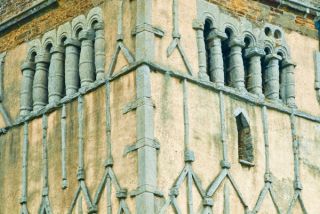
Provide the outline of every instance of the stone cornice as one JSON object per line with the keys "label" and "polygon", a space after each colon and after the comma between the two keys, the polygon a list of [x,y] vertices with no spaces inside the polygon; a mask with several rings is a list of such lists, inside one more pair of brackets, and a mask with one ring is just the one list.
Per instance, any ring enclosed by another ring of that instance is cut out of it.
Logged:
{"label": "stone cornice", "polygon": [[6,31],[11,28],[11,27],[16,26],[25,19],[30,17],[50,6],[55,5],[53,4],[57,3],[57,0],[44,0],[31,7],[12,17],[0,23],[0,34]]}

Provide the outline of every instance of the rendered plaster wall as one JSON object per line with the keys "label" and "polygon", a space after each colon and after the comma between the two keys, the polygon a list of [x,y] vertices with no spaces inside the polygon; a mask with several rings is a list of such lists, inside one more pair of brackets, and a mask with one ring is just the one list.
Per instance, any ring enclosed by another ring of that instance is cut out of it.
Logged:
{"label": "rendered plaster wall", "polygon": [[[78,158],[78,139],[79,135],[78,126],[78,101],[76,100],[66,104],[66,131],[67,135],[66,156],[66,162],[65,166],[67,171],[68,187],[63,191],[62,186],[62,156],[61,133],[61,108],[48,114],[48,130],[47,134],[48,154],[48,169],[49,199],[51,208],[54,213],[67,213],[79,185],[77,180]],[[136,117],[133,111],[123,115],[123,109],[129,102],[134,100],[136,88],[134,72],[110,82],[111,93],[110,97],[112,153],[114,162],[113,169],[121,188],[127,188],[129,193],[137,188],[137,157],[135,153],[123,155],[126,147],[133,144],[136,139]],[[98,191],[98,186],[102,182],[105,171],[105,162],[107,157],[106,138],[106,87],[103,85],[94,91],[84,95],[84,151],[85,181],[92,200]],[[22,184],[22,160],[23,138],[23,125],[9,129],[7,133],[0,136],[0,167],[2,172],[0,176],[0,190],[1,194],[0,213],[19,213],[21,208],[20,203]],[[20,34],[24,30],[25,24],[23,27],[13,31],[2,37],[0,41],[5,41],[7,50],[4,67],[4,97],[3,104],[13,122],[18,118],[20,105],[20,89],[22,76],[20,67],[26,58],[28,49],[26,43],[16,46],[10,42],[7,36],[13,37],[12,33]],[[38,213],[42,197],[43,176],[42,123],[42,117],[29,121],[28,133],[29,131],[28,159],[27,206],[30,213]],[[79,11],[84,12],[92,8],[98,1],[87,1],[77,10],[80,3],[75,1],[69,2],[59,1],[59,7],[50,11],[43,17],[32,20],[26,26],[40,25],[42,19],[51,20],[46,22],[46,27],[37,32],[36,36],[41,37],[44,33],[78,15]],[[116,48],[117,40],[119,1],[109,1],[101,5],[104,14],[106,47],[106,73],[108,69]],[[135,25],[136,2],[126,1],[123,6],[123,32],[125,45],[134,53],[135,40],[131,35],[131,31]],[[128,64],[121,51],[115,66],[114,73],[118,72]],[[99,212],[104,213],[107,208],[106,188],[104,188],[98,207]],[[111,191],[113,212],[117,212],[119,207],[119,201],[116,196],[116,190],[113,186]],[[82,206],[77,202],[73,213],[83,212],[87,214],[87,209],[84,195],[82,195]],[[126,202],[130,211],[135,212],[135,199],[128,195]],[[62,14],[68,16],[58,20],[53,17],[45,18],[53,13]],[[69,8],[74,8],[77,13],[68,13]],[[1,116],[0,127],[6,127]],[[25,36],[24,41],[33,38],[34,34],[30,37]]]}
{"label": "rendered plaster wall", "polygon": [[[68,185],[67,189],[62,190],[61,184],[62,180],[61,157],[61,110],[58,110],[48,115],[48,142],[49,198],[52,210],[58,213],[66,213],[70,207],[73,197],[79,185],[77,179],[78,157],[78,131],[77,100],[66,105],[67,121],[66,119],[67,128],[66,167],[67,171]],[[135,76],[131,74],[111,83],[111,94],[110,101],[112,128],[111,136],[112,142],[112,153],[114,160],[114,172],[121,186],[127,188],[131,191],[136,188],[137,182],[137,160],[135,154],[129,154],[124,157],[123,153],[126,147],[134,142],[135,138],[135,114],[132,112],[123,115],[122,110],[129,100],[133,100],[135,96],[134,92],[135,86]],[[106,144],[105,87],[100,87],[99,89],[84,96],[84,156],[86,183],[92,199],[96,193],[105,172],[104,166],[106,158]],[[0,213],[18,213],[20,209],[19,200],[21,193],[21,184],[23,127],[21,126],[16,128],[12,129],[6,134],[0,137],[1,147],[1,170],[6,173],[1,173],[0,183],[1,198]],[[42,121],[40,117],[39,119],[32,120],[29,124],[28,181],[28,208],[31,213],[37,213],[41,203],[42,184],[43,180],[42,172],[43,168],[42,161]],[[106,208],[106,194],[104,190],[101,198],[101,202],[98,207],[100,212],[105,212]],[[114,210],[117,210],[118,202],[115,196],[116,190],[112,189],[112,202]],[[133,199],[129,197],[127,203],[130,210],[134,210],[135,208]],[[87,210],[83,196],[83,213]],[[76,205],[76,211],[80,205]]]}
{"label": "rendered plaster wall", "polygon": [[[254,208],[264,184],[264,175],[266,167],[262,108],[234,99],[225,94],[226,138],[228,153],[228,157],[231,164],[230,172],[250,210]],[[183,105],[183,87],[181,81],[171,76],[158,73],[153,73],[152,78],[153,92],[152,96],[155,102],[155,135],[161,145],[159,152],[158,175],[159,188],[163,191],[165,197],[159,201],[161,209],[164,205],[165,201],[169,199],[170,190],[174,185],[184,168],[184,128]],[[219,111],[219,97],[217,93],[201,87],[192,83],[187,83],[188,89],[189,132],[190,148],[195,154],[195,160],[192,164],[193,171],[201,181],[202,187],[205,191],[221,172],[220,162],[222,155],[221,133],[220,129],[221,123]],[[282,214],[288,210],[292,199],[295,193],[293,183],[295,178],[292,133],[290,122],[290,116],[274,110],[267,110],[269,124],[268,131],[270,158],[270,170],[272,174],[272,184],[276,202]],[[317,199],[320,195],[319,175],[319,124],[307,120],[297,118],[297,132],[300,145],[300,151],[301,157],[299,161],[301,168],[301,181],[304,188],[302,192],[302,198],[308,213],[315,213],[319,210]],[[237,131],[235,113],[239,109],[247,113],[253,138],[254,156],[254,166],[250,168],[240,165],[238,158]],[[229,180],[225,179],[212,198],[214,202],[213,213],[223,213],[224,207],[224,185],[227,184],[230,213],[243,213],[244,209]],[[186,179],[181,185],[177,199],[177,203],[183,213],[187,213],[187,207],[188,201],[187,196]],[[276,213],[271,197],[268,193],[262,203],[259,213]],[[192,185],[194,213],[199,213],[202,209],[202,201],[197,189]],[[303,213],[298,202],[294,207],[293,213]],[[166,213],[175,213],[173,208],[169,206]]]}

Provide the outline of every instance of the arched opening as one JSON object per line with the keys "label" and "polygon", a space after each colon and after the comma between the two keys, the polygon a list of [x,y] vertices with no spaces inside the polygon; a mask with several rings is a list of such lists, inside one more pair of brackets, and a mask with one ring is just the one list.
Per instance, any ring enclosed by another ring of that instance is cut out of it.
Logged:
{"label": "arched opening", "polygon": [[253,166],[254,157],[253,152],[253,146],[252,141],[251,130],[248,122],[246,118],[243,113],[240,113],[240,114],[236,116],[236,120],[238,135],[238,154],[239,162],[244,165],[249,166]]}
{"label": "arched opening", "polygon": [[284,59],[284,54],[282,52],[278,52],[277,55],[281,57],[281,59],[279,63],[279,96],[280,100],[285,101],[286,97],[285,92],[286,88],[285,90],[286,78],[285,73],[282,68],[283,63]]}
{"label": "arched opening", "polygon": [[223,41],[222,42],[222,51],[224,66],[224,84],[226,85],[230,85],[230,74],[228,70],[229,64],[229,57],[231,49],[230,49],[229,45],[230,41],[233,36],[233,30],[231,28],[227,28],[226,27],[225,32],[227,36],[227,39]]}
{"label": "arched opening", "polygon": [[210,73],[211,68],[210,61],[210,54],[208,38],[209,34],[211,30],[212,23],[211,20],[207,19],[205,22],[204,29],[204,39],[205,43],[206,57],[207,74],[210,78],[210,81],[212,81],[212,79]]}
{"label": "arched opening", "polygon": [[244,72],[245,78],[244,80],[246,89],[248,89],[248,80],[249,74],[250,58],[249,60],[246,56],[245,58],[245,50],[249,48],[252,44],[252,41],[250,37],[246,36],[244,39],[245,46],[242,50],[242,55],[244,68]]}
{"label": "arched opening", "polygon": [[80,33],[83,29],[84,28],[80,27],[76,30],[75,35],[78,40],[79,40],[79,35]]}
{"label": "arched opening", "polygon": [[271,49],[269,47],[265,47],[264,49],[265,55],[262,59],[261,61],[263,62],[261,62],[262,66],[262,93],[265,94],[266,76],[266,65],[267,67],[266,59],[265,57],[270,54],[271,54]]}

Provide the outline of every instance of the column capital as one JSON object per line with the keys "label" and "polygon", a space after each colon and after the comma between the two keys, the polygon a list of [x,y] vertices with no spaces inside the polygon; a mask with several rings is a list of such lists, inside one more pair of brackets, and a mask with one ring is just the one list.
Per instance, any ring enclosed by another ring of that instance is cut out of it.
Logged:
{"label": "column capital", "polygon": [[214,40],[214,39],[218,38],[222,40],[224,40],[228,38],[226,34],[226,33],[223,32],[218,30],[219,29],[212,29],[209,34],[207,40],[210,41]]}
{"label": "column capital", "polygon": [[61,46],[54,46],[51,50],[50,52],[51,54],[56,53],[64,53],[65,51],[63,47]]}
{"label": "column capital", "polygon": [[242,48],[245,47],[245,42],[244,42],[242,37],[233,37],[232,39],[231,37],[229,44],[227,45],[231,48],[237,46]]}
{"label": "column capital", "polygon": [[287,68],[285,67],[291,66],[296,67],[296,64],[290,59],[283,59],[282,63],[281,61],[281,67],[283,68]]}
{"label": "column capital", "polygon": [[250,58],[254,56],[260,56],[260,57],[265,55],[265,52],[263,48],[257,46],[253,46],[253,47],[246,48],[245,50],[245,54],[244,54],[246,58]]}
{"label": "column capital", "polygon": [[85,40],[89,40],[93,41],[94,39],[94,32],[91,28],[90,30],[84,30],[79,33],[79,40],[81,41]]}
{"label": "column capital", "polygon": [[102,22],[98,22],[94,24],[93,29],[97,31],[98,30],[104,30],[104,23]]}
{"label": "column capital", "polygon": [[278,60],[280,61],[282,58],[282,57],[276,54],[268,54],[268,56],[267,54],[265,58],[266,62],[269,62],[271,60],[275,60],[273,59]]}
{"label": "column capital", "polygon": [[26,61],[27,62],[24,62],[21,66],[21,68],[22,72],[27,69],[34,70],[35,70],[35,63]]}
{"label": "column capital", "polygon": [[80,42],[77,40],[75,39],[69,38],[65,40],[64,45],[67,46],[71,46],[80,47]]}
{"label": "column capital", "polygon": [[203,32],[204,28],[204,24],[200,21],[202,20],[196,19],[194,19],[192,23],[192,25],[193,29],[198,30],[202,30]]}
{"label": "column capital", "polygon": [[36,65],[38,63],[49,63],[50,61],[50,59],[49,54],[38,54],[40,55],[36,55],[35,60]]}

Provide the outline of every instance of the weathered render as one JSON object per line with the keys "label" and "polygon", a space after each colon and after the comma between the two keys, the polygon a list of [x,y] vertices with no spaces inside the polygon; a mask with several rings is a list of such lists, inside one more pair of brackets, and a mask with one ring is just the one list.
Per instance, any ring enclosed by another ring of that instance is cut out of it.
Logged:
{"label": "weathered render", "polygon": [[0,213],[40,214],[59,213],[119,213],[130,214],[199,213],[204,214],[217,213],[230,214],[239,213],[318,214],[320,209],[320,61],[318,33],[320,5],[316,0],[299,3],[293,0],[275,1],[232,0],[228,1],[204,0],[96,0],[80,1],[48,0],[20,3],[25,8],[13,10],[9,0],[0,16],[0,56]]}

